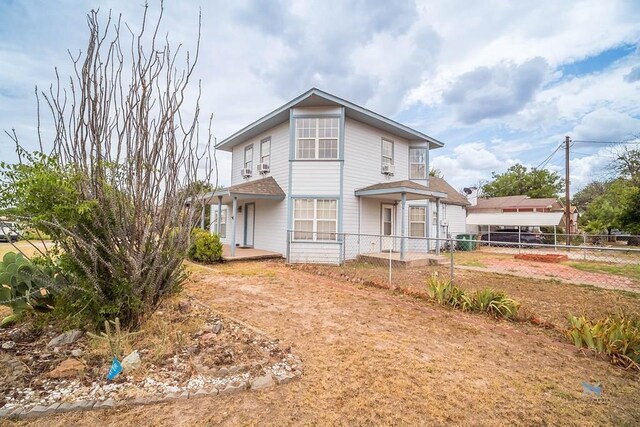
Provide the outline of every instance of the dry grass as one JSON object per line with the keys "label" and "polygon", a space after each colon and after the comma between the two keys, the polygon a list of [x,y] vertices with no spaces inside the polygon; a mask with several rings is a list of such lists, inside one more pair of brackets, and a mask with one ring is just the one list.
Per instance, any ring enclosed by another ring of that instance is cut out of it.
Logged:
{"label": "dry grass", "polygon": [[[163,303],[159,310],[154,313],[135,334],[127,336],[127,331],[123,331],[122,335],[124,338],[121,343],[122,354],[126,355],[134,349],[145,349],[146,353],[142,359],[142,373],[147,365],[160,365],[179,351],[190,346],[193,342],[192,335],[203,328],[204,322],[203,318],[180,313],[178,305],[183,299],[179,297],[173,297]],[[106,340],[94,337],[89,340],[89,358],[96,358],[109,359],[112,357],[109,345]]]}
{"label": "dry grass", "polygon": [[0,242],[0,259],[8,252],[22,252],[25,256],[29,257],[39,252],[39,250],[44,251],[45,247],[49,247],[51,244],[51,242],[44,242],[44,244],[41,242],[35,241],[32,243],[25,241],[19,241],[13,244],[5,242]]}
{"label": "dry grass", "polygon": [[[32,422],[41,425],[219,425],[461,425],[637,425],[640,421],[640,383],[637,375],[612,366],[604,361],[580,355],[574,348],[540,332],[539,328],[510,325],[481,316],[457,312],[384,291],[295,270],[274,261],[223,265],[211,269],[196,267],[192,283],[185,289],[214,308],[243,320],[292,345],[305,363],[305,373],[300,381],[262,391],[119,410],[64,414]],[[598,403],[582,395],[582,380],[603,383],[604,397]]]}

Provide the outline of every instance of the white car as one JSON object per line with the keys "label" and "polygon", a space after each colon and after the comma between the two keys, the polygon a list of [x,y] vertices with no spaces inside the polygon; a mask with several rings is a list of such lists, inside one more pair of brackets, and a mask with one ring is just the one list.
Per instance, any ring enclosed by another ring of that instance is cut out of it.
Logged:
{"label": "white car", "polygon": [[17,224],[12,222],[4,221],[0,221],[0,241],[15,242],[18,240],[19,236],[17,232]]}

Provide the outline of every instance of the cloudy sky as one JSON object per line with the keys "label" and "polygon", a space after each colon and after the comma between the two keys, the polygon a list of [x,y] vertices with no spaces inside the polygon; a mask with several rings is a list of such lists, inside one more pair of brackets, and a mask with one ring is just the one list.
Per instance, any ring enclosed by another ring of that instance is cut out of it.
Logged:
{"label": "cloudy sky", "polygon": [[[314,86],[377,111],[445,142],[445,148],[432,152],[433,163],[456,188],[472,185],[518,162],[535,167],[545,160],[568,134],[575,140],[626,140],[640,131],[640,3],[634,0],[556,1],[392,1],[372,0],[310,1],[208,1],[166,0],[163,30],[171,41],[193,48],[199,7],[203,15],[202,43],[197,75],[202,81],[202,114],[214,114],[214,134],[219,140]],[[87,40],[86,13],[93,8],[120,13],[133,29],[139,27],[143,1],[0,0],[0,129],[15,129],[25,147],[37,149],[35,86],[46,89],[55,79],[55,66],[63,76],[71,73],[68,52],[84,49]],[[575,189],[607,173],[608,153],[607,145],[575,144],[572,157],[572,181]],[[0,160],[15,161],[15,152],[8,137],[0,137]],[[219,155],[221,184],[229,183],[230,157]],[[546,166],[563,174],[564,160],[559,151]],[[160,2],[149,0],[154,15]],[[41,126],[51,129],[46,119]]]}

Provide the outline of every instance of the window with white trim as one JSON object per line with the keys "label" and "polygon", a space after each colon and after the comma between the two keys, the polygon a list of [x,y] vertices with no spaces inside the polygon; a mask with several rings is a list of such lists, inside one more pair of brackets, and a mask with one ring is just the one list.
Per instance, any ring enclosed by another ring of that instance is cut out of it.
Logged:
{"label": "window with white trim", "polygon": [[426,179],[427,175],[427,148],[410,148],[410,164],[409,179]]}
{"label": "window with white trim", "polygon": [[334,241],[337,237],[336,233],[337,229],[337,200],[333,199],[294,199],[294,205],[293,220],[294,240],[329,240]]}
{"label": "window with white trim", "polygon": [[394,160],[393,156],[394,154],[394,143],[393,141],[382,138],[381,149],[382,165],[394,165]]}
{"label": "window with white trim", "polygon": [[340,118],[297,118],[295,122],[296,128],[296,159],[338,159],[338,141]]}
{"label": "window with white trim", "polygon": [[260,148],[260,163],[270,165],[270,155],[271,141],[271,137],[269,137],[262,140],[261,139]]}
{"label": "window with white trim", "polygon": [[426,216],[427,212],[426,207],[413,207],[413,206],[409,208],[409,237],[426,237]]}
{"label": "window with white trim", "polygon": [[244,158],[244,168],[247,169],[252,170],[253,168],[253,145],[248,145],[250,146],[245,147]]}
{"label": "window with white trim", "polygon": [[[226,221],[227,213],[227,209],[223,209],[219,212],[221,212],[220,219],[220,228],[219,237],[222,238],[226,238],[226,231],[227,219]],[[213,222],[214,226],[213,230],[215,231],[219,228],[217,227],[218,223],[218,212],[216,209],[214,212],[214,217]]]}

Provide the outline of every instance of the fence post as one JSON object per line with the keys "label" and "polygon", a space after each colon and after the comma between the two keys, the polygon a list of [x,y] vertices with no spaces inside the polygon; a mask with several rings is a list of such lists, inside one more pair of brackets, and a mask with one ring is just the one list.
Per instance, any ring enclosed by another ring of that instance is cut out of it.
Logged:
{"label": "fence post", "polygon": [[389,264],[388,277],[389,287],[392,288],[392,252],[393,251],[389,250]]}
{"label": "fence post", "polygon": [[451,236],[449,241],[450,243],[450,279],[453,284],[454,278],[454,249],[455,249],[454,245],[454,241],[452,237]]}
{"label": "fence post", "polygon": [[344,265],[346,261],[346,235],[344,234],[342,234],[342,256],[341,265],[345,266]]}

